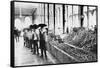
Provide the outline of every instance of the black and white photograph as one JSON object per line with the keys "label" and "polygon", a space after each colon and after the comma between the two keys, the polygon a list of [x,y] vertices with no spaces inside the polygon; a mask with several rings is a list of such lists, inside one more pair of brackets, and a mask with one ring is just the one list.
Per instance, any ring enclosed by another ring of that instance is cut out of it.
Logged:
{"label": "black and white photograph", "polygon": [[67,64],[80,63],[97,62],[98,60],[98,7],[95,5],[88,5],[74,4],[58,3],[40,2],[21,1],[11,1],[11,60],[12,66],[20,67],[21,66],[31,66],[50,65]]}

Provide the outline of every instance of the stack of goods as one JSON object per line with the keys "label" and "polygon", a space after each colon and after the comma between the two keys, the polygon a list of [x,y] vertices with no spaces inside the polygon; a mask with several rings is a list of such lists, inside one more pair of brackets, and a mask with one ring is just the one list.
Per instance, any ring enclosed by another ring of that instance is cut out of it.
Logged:
{"label": "stack of goods", "polygon": [[80,49],[76,49],[73,47],[66,45],[64,51],[72,56],[76,59],[80,61],[78,62],[83,62],[96,61],[97,59],[96,55],[92,53],[88,52],[85,51]]}
{"label": "stack of goods", "polygon": [[90,30],[86,30],[83,28],[77,28],[77,31],[76,29],[74,30],[73,31],[73,32],[68,35],[68,36],[64,38],[64,42],[67,43],[74,45],[80,48],[82,48],[87,51],[91,51],[91,50],[95,52],[96,52],[95,49],[96,51],[97,43],[97,38],[96,40],[97,36],[96,38],[97,34],[95,31]]}
{"label": "stack of goods", "polygon": [[85,32],[84,28],[73,28],[73,32],[71,32],[68,36],[64,38],[64,42],[75,45],[79,47],[83,47],[80,45],[80,41],[81,43],[84,39],[86,34],[86,30]]}
{"label": "stack of goods", "polygon": [[48,36],[48,42],[53,40],[55,38],[55,34],[53,33],[49,33]]}
{"label": "stack of goods", "polygon": [[[86,62],[93,61],[97,61],[97,57],[96,54],[82,50],[83,49],[77,49],[66,44],[62,43],[59,44],[57,41],[51,41],[50,43],[54,46],[56,46],[60,49],[62,50],[68,54],[73,57],[80,62]],[[62,58],[63,58],[63,57],[62,56]]]}
{"label": "stack of goods", "polygon": [[92,51],[90,52],[96,53],[97,49],[97,34],[91,31],[90,31],[86,34],[85,38],[81,44],[83,47],[82,48],[87,51]]}
{"label": "stack of goods", "polygon": [[[59,41],[51,39],[57,37],[53,34],[49,34],[49,38],[52,40],[48,43],[50,43],[55,46],[56,46],[60,49],[64,51],[76,59],[80,61],[78,62],[86,62],[93,61],[97,61],[97,30],[94,29],[94,31],[92,30],[86,30],[85,28],[81,27],[82,28],[78,27],[80,28],[75,28],[74,27],[73,32],[69,33],[63,40],[64,42],[63,43],[59,43]],[[74,46],[72,46],[68,45],[71,44]],[[65,44],[65,43],[69,43],[69,44]]]}

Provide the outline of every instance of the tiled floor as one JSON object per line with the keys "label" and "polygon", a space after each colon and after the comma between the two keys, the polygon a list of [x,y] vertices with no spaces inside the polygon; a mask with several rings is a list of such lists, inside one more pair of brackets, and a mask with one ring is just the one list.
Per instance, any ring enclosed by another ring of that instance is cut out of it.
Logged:
{"label": "tiled floor", "polygon": [[15,42],[15,65],[17,66],[21,66],[32,65],[36,65],[47,64],[51,64],[55,63],[54,59],[52,58],[50,54],[47,53],[48,60],[47,58],[47,60],[40,57],[41,56],[36,55],[32,55],[32,52],[30,51],[31,50],[23,46],[23,37],[20,37],[20,38],[19,42]]}

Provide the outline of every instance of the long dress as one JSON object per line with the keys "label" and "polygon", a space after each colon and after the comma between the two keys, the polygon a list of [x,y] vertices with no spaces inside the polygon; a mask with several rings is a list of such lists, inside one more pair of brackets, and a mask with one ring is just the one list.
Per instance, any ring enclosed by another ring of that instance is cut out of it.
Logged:
{"label": "long dress", "polygon": [[40,47],[41,49],[45,49],[46,51],[46,45],[45,47],[46,41],[45,43],[44,33],[41,33],[40,31]]}

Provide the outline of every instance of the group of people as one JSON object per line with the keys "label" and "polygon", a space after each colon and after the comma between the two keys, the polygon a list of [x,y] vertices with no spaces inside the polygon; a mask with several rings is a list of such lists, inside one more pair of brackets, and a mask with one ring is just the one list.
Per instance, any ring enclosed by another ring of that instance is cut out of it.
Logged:
{"label": "group of people", "polygon": [[[33,24],[35,25],[31,25],[30,28],[24,30],[24,36],[23,34],[24,40],[24,46],[27,46],[25,47],[30,48],[32,53],[40,56],[43,58],[43,56],[46,60],[47,59],[46,48],[47,50],[46,45],[47,47],[47,38],[48,32],[48,28],[45,28],[46,25],[43,26],[43,24],[39,25]],[[40,52],[40,53],[39,54],[39,52]]]}

